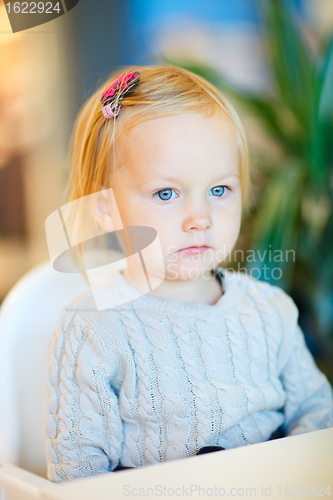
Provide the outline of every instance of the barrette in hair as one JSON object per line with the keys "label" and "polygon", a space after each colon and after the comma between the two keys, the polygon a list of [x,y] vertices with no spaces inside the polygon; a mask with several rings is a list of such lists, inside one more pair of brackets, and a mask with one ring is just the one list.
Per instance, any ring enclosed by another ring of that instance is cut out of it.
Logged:
{"label": "barrette in hair", "polygon": [[135,72],[117,77],[112,83],[104,92],[101,98],[101,101],[103,105],[102,111],[104,116],[107,118],[112,118],[118,116],[121,104],[120,103],[124,96],[134,89],[135,86],[137,86],[140,78],[140,72]]}

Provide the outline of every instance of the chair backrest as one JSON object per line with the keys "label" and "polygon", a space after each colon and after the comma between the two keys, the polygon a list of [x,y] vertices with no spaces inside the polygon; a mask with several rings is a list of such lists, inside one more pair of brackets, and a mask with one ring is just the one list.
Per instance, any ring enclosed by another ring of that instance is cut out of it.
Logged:
{"label": "chair backrest", "polygon": [[46,457],[44,432],[46,375],[47,367],[47,353],[50,339],[55,329],[60,311],[63,307],[79,294],[89,290],[89,286],[80,274],[68,274],[56,272],[49,261],[35,267],[19,280],[6,297],[0,309],[0,460],[8,462],[40,475],[46,478]]}

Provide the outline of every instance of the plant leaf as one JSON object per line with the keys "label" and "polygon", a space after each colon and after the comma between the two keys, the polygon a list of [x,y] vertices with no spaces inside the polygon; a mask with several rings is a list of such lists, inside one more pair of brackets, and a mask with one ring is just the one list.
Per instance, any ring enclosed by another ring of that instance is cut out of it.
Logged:
{"label": "plant leaf", "polygon": [[302,185],[305,179],[303,167],[296,163],[286,163],[269,181],[262,197],[257,216],[254,222],[254,226],[252,248],[262,252],[265,249],[269,249],[273,252],[282,252],[282,260],[272,262],[268,253],[264,260],[258,266],[262,268],[264,265],[271,270],[270,278],[267,280],[273,283],[276,281],[272,273],[272,268],[279,268],[284,274],[282,281],[282,286],[286,289],[290,289],[291,285],[293,268],[296,259],[288,260],[288,251],[294,251],[296,256],[296,252],[298,244],[298,232],[297,225],[302,189]]}
{"label": "plant leaf", "polygon": [[272,68],[275,74],[279,92],[282,100],[296,116],[301,124],[309,126],[309,122],[311,113],[311,107],[313,107],[313,90],[315,75],[315,69],[312,63],[310,52],[305,44],[299,29],[296,25],[294,18],[285,0],[261,0],[262,9],[268,28],[268,35],[271,48],[271,53],[273,61]]}

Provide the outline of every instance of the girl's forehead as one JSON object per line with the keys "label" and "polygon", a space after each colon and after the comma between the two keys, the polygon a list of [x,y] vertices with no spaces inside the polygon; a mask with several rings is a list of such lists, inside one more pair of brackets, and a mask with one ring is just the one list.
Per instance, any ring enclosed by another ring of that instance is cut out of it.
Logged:
{"label": "girl's forehead", "polygon": [[187,148],[188,154],[193,150],[208,151],[213,147],[214,151],[227,145],[238,144],[237,138],[236,129],[228,116],[223,118],[216,116],[208,117],[192,113],[181,114],[149,119],[131,128],[128,132],[125,125],[124,133],[120,130],[119,140],[120,149],[123,154],[131,156],[140,153],[140,155],[149,155],[153,150],[155,155],[177,152]]}
{"label": "girl's forehead", "polygon": [[227,166],[229,170],[235,169],[236,173],[239,166],[239,151],[236,131],[234,125],[228,117],[222,118],[218,116],[207,117],[193,113],[174,115],[148,120],[134,127],[122,140],[121,156],[123,165],[130,168],[134,172],[138,167],[140,175],[143,175],[152,169],[157,172],[162,173],[179,169],[186,170],[200,166],[206,169]]}

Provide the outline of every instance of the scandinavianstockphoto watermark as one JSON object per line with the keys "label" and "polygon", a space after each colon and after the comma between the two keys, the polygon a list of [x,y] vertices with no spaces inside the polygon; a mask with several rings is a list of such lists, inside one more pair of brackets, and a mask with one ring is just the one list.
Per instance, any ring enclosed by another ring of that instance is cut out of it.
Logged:
{"label": "scandinavianstockphoto watermark", "polygon": [[[242,267],[242,264],[238,263],[236,267],[229,267],[223,266],[223,269],[229,270],[230,275],[242,273],[254,279],[263,279],[267,281],[273,279],[276,281],[281,279],[283,275],[283,271],[278,267],[271,267],[264,265],[261,267],[252,267],[249,271],[246,267]],[[203,270],[200,270],[194,267],[189,269],[182,265],[177,267],[174,263],[166,266],[168,273],[168,279],[174,280],[183,279],[196,279],[200,277],[206,280],[211,280],[212,276],[210,266]]]}
{"label": "scandinavianstockphoto watermark", "polygon": [[[251,250],[244,251],[240,249],[236,250],[226,246],[217,250],[210,248],[203,252],[199,253],[189,253],[177,250],[175,247],[169,247],[169,251],[170,255],[166,267],[168,273],[169,279],[183,279],[187,278],[196,279],[200,276],[204,279],[211,280],[211,263],[216,261],[230,264],[234,263],[233,267],[222,266],[231,274],[238,273],[242,273],[247,275],[254,279],[263,279],[267,281],[272,280],[277,281],[281,279],[283,274],[281,263],[291,262],[295,262],[296,257],[294,249],[284,251],[280,250],[273,250],[269,244],[269,248],[262,251],[258,250]],[[208,267],[198,269],[194,263],[206,263]],[[187,263],[193,263],[193,267],[188,267]]]}
{"label": "scandinavianstockphoto watermark", "polygon": [[123,485],[123,497],[146,497],[150,498],[157,497],[173,497],[177,498],[182,497],[186,498],[195,497],[221,497],[230,496],[237,497],[241,496],[250,497],[257,497],[257,490],[253,487],[242,488],[238,487],[228,488],[227,489],[216,485],[209,487],[204,487],[198,484],[184,485],[176,487],[172,487],[160,484],[157,484],[151,487],[133,487],[130,485]]}
{"label": "scandinavianstockphoto watermark", "polygon": [[36,1],[4,0],[4,5],[8,16],[12,31],[14,33],[33,28],[37,26],[42,25],[60,17],[72,10],[79,2],[79,0],[42,0]]}
{"label": "scandinavianstockphoto watermark", "polygon": [[183,485],[172,487],[165,485],[158,484],[151,487],[134,487],[128,484],[123,486],[123,497],[132,497],[151,498],[155,497],[186,498],[197,498],[242,497],[262,497],[285,498],[291,496],[316,496],[329,498],[331,494],[331,487],[327,484],[318,485],[294,484],[286,484],[288,485],[279,484],[274,486],[270,484],[262,484],[257,487],[250,486],[225,488],[217,485],[208,486],[204,486],[197,484]]}
{"label": "scandinavianstockphoto watermark", "polygon": [[228,258],[229,263],[235,262],[236,263],[244,263],[248,262],[253,263],[260,262],[258,263],[267,262],[295,262],[296,257],[295,250],[289,249],[284,251],[276,249],[272,249],[270,244],[265,250],[254,250],[250,249],[245,251],[241,249],[237,249],[233,250],[233,248],[229,246],[224,246],[217,250],[209,248],[203,253],[191,254],[177,250],[177,247],[173,246],[169,247],[167,251],[171,254],[169,260],[174,261],[178,261],[179,259],[184,262],[192,261],[193,262],[208,262],[213,257],[221,262]]}

